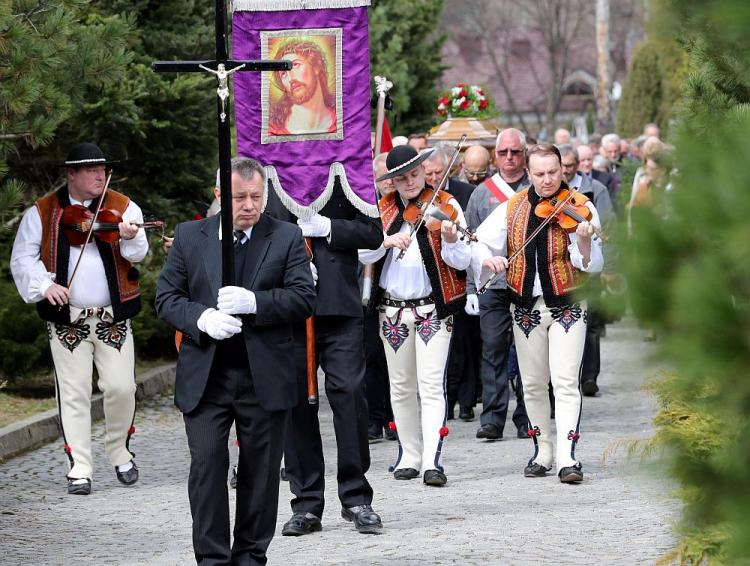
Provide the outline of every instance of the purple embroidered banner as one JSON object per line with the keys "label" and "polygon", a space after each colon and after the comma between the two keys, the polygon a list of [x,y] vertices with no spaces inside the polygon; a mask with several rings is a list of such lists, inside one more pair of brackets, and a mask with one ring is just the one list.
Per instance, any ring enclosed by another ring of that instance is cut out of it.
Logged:
{"label": "purple embroidered banner", "polygon": [[330,199],[337,175],[348,200],[362,212],[373,217],[378,217],[371,161],[370,87],[367,0],[236,0],[234,7],[232,30],[234,59],[286,59],[292,62],[292,70],[272,73],[237,73],[234,77],[236,118],[239,155],[254,157],[266,166],[269,180],[286,206],[296,215],[305,217],[320,210]]}

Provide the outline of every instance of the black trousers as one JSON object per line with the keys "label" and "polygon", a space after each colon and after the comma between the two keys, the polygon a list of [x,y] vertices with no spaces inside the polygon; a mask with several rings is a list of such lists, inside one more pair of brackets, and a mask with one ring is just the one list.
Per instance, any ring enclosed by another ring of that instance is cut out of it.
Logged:
{"label": "black trousers", "polygon": [[[202,565],[247,565],[266,564],[266,551],[274,534],[277,514],[279,483],[279,468],[282,455],[286,421],[286,411],[268,412],[259,405],[249,369],[213,368],[206,389],[198,406],[191,412],[183,415],[191,457],[188,490],[193,522],[193,542],[196,561]],[[230,550],[230,523],[227,478],[229,464],[228,443],[230,428],[234,422],[240,446],[237,479],[236,512],[233,543]]]}
{"label": "black trousers", "polygon": [[365,383],[366,397],[369,416],[369,426],[376,430],[380,430],[393,420],[390,402],[390,391],[387,365],[383,343],[380,337],[379,317],[378,311],[364,314]]}
{"label": "black trousers", "polygon": [[[512,340],[512,331],[509,293],[504,289],[489,289],[479,297],[481,334],[483,346],[481,372],[483,390],[482,395],[483,408],[480,419],[482,425],[493,424],[503,432],[507,415],[510,393],[508,374],[508,355]],[[516,427],[528,428],[528,420],[523,399],[523,391],[520,379],[517,378],[516,395],[517,406],[513,414],[513,421]]]}
{"label": "black trousers", "polygon": [[587,315],[588,318],[581,372],[581,382],[588,381],[592,381],[596,383],[600,370],[600,338],[605,326],[605,320],[601,313],[589,308]]}
{"label": "black trousers", "polygon": [[[361,317],[320,316],[315,319],[316,349],[319,363],[325,374],[325,391],[332,410],[337,447],[337,477],[339,498],[343,507],[371,504],[373,491],[365,476],[370,466],[370,458],[367,432],[368,424],[368,412],[364,388],[364,375],[363,322]],[[294,497],[291,502],[292,512],[310,513],[322,518],[324,507],[324,462],[318,418],[318,406],[307,404],[306,386],[300,387],[300,402],[291,412],[285,446],[285,469]],[[304,352],[302,348],[300,374],[302,383],[305,375]]]}
{"label": "black trousers", "polygon": [[460,407],[474,407],[476,404],[478,379],[480,374],[482,343],[479,317],[468,315],[462,310],[454,315],[454,332],[446,368],[446,388],[448,407],[454,407],[457,401]]}

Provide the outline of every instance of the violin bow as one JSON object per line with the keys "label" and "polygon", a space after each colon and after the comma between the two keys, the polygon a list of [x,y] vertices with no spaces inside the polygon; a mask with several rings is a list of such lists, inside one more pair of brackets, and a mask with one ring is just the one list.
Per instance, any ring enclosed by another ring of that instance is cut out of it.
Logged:
{"label": "violin bow", "polygon": [[[517,258],[534,239],[551,221],[573,197],[576,192],[579,192],[577,188],[572,187],[568,196],[563,200],[558,203],[551,214],[549,214],[524,242],[522,246],[511,255],[508,259],[508,264]],[[477,295],[483,294],[489,286],[493,284],[502,273],[498,272],[493,275],[490,279],[477,289]]]}
{"label": "violin bow", "polygon": [[86,247],[90,242],[94,232],[94,227],[99,213],[102,207],[113,173],[111,170],[106,180],[104,188],[100,196],[100,199],[93,217],[88,232],[87,231],[86,239],[81,249],[81,253],[78,258],[72,274],[68,282],[68,290],[72,285],[72,283],[80,265]]}
{"label": "violin bow", "polygon": [[[454,165],[467,138],[467,134],[463,134],[458,142],[451,160],[446,169],[437,187],[434,188],[433,195],[429,202],[425,205],[424,209],[427,210],[432,207],[437,196],[447,181],[451,170]],[[415,235],[418,231],[426,222],[424,213],[417,224],[411,228],[409,239],[409,244],[407,248],[411,245]],[[406,248],[399,253],[396,259],[401,260],[406,253]]]}

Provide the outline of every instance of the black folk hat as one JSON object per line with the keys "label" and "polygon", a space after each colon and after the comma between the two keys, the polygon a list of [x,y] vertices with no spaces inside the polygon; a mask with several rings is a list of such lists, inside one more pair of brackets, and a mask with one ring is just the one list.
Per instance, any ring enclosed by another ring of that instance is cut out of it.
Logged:
{"label": "black folk hat", "polygon": [[419,153],[412,147],[408,145],[395,146],[388,154],[386,160],[387,172],[375,180],[378,182],[399,176],[417,167],[434,152],[434,149],[426,149]]}
{"label": "black folk hat", "polygon": [[97,145],[90,143],[78,143],[70,151],[62,167],[81,167],[99,165],[104,165],[112,163],[117,163],[117,161],[110,161],[106,159],[102,151]]}

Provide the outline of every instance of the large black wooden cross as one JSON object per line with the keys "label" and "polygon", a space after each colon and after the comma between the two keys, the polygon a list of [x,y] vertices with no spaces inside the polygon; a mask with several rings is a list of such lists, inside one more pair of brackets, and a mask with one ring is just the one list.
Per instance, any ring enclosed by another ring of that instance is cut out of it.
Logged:
{"label": "large black wooden cross", "polygon": [[231,171],[231,135],[229,115],[230,111],[228,77],[233,73],[239,71],[274,71],[291,69],[291,61],[237,61],[229,59],[228,54],[226,0],[216,0],[216,60],[196,61],[158,61],[152,63],[152,69],[158,72],[207,72],[216,75],[218,84],[217,91],[220,180],[221,189],[222,251],[222,286],[234,285],[233,221],[232,216]]}

